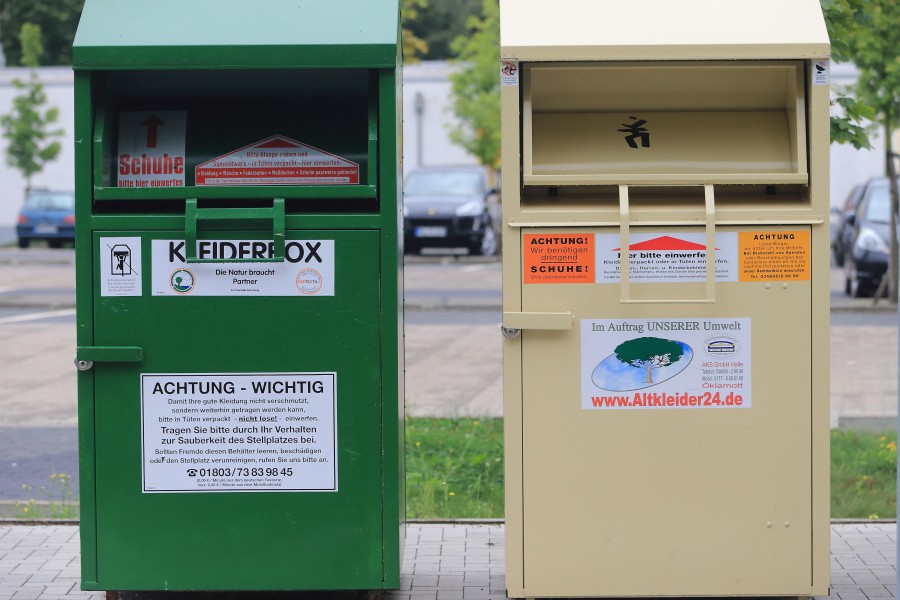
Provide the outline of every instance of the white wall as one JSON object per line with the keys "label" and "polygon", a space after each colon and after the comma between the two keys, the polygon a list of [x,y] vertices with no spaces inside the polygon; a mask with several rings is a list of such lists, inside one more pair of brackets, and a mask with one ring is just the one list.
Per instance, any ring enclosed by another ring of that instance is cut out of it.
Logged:
{"label": "white wall", "polygon": [[[54,190],[74,190],[74,112],[73,73],[70,67],[40,68],[39,77],[43,84],[48,100],[47,106],[55,106],[60,110],[60,116],[56,126],[64,129],[64,136],[61,140],[62,144],[62,151],[57,159],[44,167],[43,171],[32,178],[32,187],[42,187]],[[25,181],[18,171],[7,165],[5,149],[7,144],[5,138],[0,138],[0,227],[9,226],[15,222],[24,197]],[[29,70],[21,68],[0,68],[0,114],[7,114],[11,113],[13,98],[18,94],[12,86],[12,80],[17,78],[26,82],[29,77]]]}
{"label": "white wall", "polygon": [[[425,61],[415,64],[405,65],[403,69],[403,112],[404,116],[403,147],[404,172],[420,167],[478,165],[477,159],[449,141],[448,134],[450,126],[455,120],[451,107],[449,75],[454,67],[443,61]],[[421,113],[416,110],[418,96]]]}

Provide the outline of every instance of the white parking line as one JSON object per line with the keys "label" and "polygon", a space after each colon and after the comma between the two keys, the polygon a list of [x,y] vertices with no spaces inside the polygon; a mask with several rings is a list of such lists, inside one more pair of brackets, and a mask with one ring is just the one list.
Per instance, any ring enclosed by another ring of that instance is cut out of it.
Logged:
{"label": "white parking line", "polygon": [[21,315],[17,315],[0,318],[0,325],[6,324],[26,322],[59,317],[72,316],[76,314],[76,309],[61,309],[63,310],[48,311],[36,313],[32,313]]}

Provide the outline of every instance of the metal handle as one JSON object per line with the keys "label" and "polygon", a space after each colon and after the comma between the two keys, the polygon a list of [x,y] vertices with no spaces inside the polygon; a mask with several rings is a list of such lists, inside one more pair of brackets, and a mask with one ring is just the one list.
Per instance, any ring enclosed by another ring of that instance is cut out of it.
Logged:
{"label": "metal handle", "polygon": [[706,260],[706,293],[705,298],[693,298],[665,300],[661,299],[638,300],[630,297],[630,211],[628,189],[627,185],[619,185],[620,225],[620,273],[621,293],[620,302],[624,304],[651,303],[677,304],[682,303],[715,303],[715,202],[713,185],[707,183],[704,187],[705,207]]}
{"label": "metal handle", "polygon": [[143,348],[132,346],[79,346],[76,350],[75,367],[82,372],[91,369],[96,362],[130,363],[141,362],[144,356]]}
{"label": "metal handle", "polygon": [[[201,209],[197,208],[197,198],[186,199],[185,212],[185,245],[187,263],[233,263],[248,262],[252,263],[271,262],[284,262],[285,250],[285,202],[283,198],[274,198],[272,208],[233,208]],[[236,220],[245,221],[271,221],[274,246],[274,252],[272,258],[256,258],[202,259],[197,257],[197,229],[200,221],[214,222],[219,221],[227,221],[232,223]]]}

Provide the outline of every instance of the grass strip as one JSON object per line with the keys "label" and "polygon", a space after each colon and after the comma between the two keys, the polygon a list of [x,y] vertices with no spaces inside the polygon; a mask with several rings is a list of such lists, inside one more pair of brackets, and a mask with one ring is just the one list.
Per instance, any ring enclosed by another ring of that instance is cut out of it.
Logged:
{"label": "grass strip", "polygon": [[[504,514],[503,501],[503,419],[454,419],[408,418],[406,422],[407,514],[409,518],[502,518]],[[831,432],[831,518],[894,518],[896,514],[896,480],[897,440],[895,432],[885,434],[835,430]]]}

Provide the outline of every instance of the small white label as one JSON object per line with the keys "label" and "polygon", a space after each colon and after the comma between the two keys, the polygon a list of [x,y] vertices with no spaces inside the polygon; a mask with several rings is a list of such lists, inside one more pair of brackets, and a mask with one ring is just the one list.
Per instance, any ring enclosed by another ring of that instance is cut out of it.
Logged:
{"label": "small white label", "polygon": [[143,493],[185,492],[337,491],[336,373],[296,373],[222,374],[141,374]]}
{"label": "small white label", "polygon": [[813,85],[829,85],[829,80],[830,60],[819,60],[817,61],[813,61],[813,66],[812,81]]}
{"label": "small white label", "polygon": [[100,290],[101,296],[142,296],[141,237],[105,237],[100,239]]}
{"label": "small white label", "polygon": [[501,86],[519,86],[519,66],[518,61],[501,61],[500,74],[501,82]]}
{"label": "small white label", "polygon": [[271,258],[275,252],[272,240],[203,240],[197,242],[197,257],[206,260],[225,260],[234,259],[258,262],[223,262],[187,263],[184,240],[152,240],[152,295],[160,296],[333,296],[335,292],[334,261],[334,240],[291,240],[286,242],[284,262],[261,262],[260,259]]}

